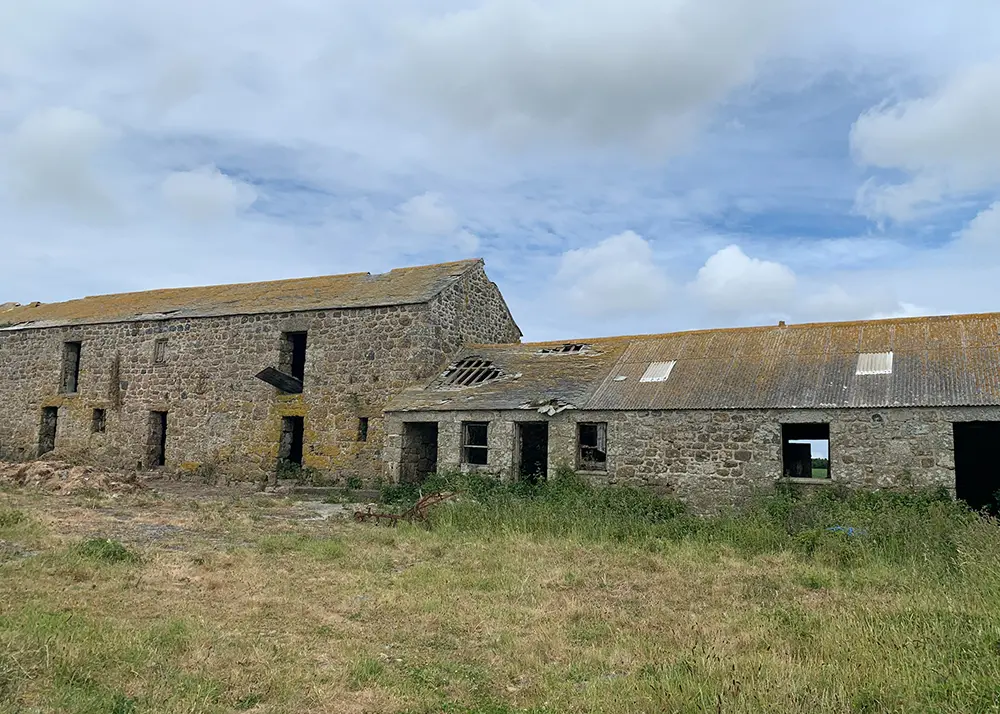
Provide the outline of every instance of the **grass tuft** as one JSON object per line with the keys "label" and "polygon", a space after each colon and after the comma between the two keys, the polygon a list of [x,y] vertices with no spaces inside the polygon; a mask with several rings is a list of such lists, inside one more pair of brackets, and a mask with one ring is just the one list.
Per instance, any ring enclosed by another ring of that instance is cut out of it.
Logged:
{"label": "grass tuft", "polygon": [[108,564],[133,564],[141,562],[141,556],[136,552],[118,541],[110,539],[88,539],[79,544],[75,549],[78,554],[85,558],[95,561]]}

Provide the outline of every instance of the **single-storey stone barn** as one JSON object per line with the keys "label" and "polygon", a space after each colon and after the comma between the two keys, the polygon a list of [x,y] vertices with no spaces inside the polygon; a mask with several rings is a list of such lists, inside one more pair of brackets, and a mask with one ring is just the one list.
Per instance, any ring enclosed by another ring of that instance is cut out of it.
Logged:
{"label": "single-storey stone barn", "polygon": [[386,460],[390,478],[412,482],[437,469],[483,469],[511,478],[539,478],[565,465],[602,484],[631,484],[678,496],[702,512],[739,501],[755,490],[771,488],[778,480],[813,485],[836,483],[851,487],[878,488],[910,485],[946,488],[977,507],[994,505],[1000,477],[996,456],[1000,447],[1000,314],[708,330],[670,334],[533,344],[467,346],[444,373],[391,399],[386,412]]}
{"label": "single-storey stone barn", "polygon": [[517,342],[521,335],[497,287],[488,279],[481,259],[371,274],[364,273],[238,285],[173,289],[85,298],[56,304],[0,305],[0,459],[22,459],[44,455],[122,468],[165,467],[245,480],[261,479],[281,461],[369,482],[382,472],[383,406],[401,388],[437,373],[462,344],[473,342]]}
{"label": "single-storey stone barn", "polygon": [[419,481],[439,469],[482,470],[508,480],[545,478],[564,465],[601,484],[632,484],[680,497],[699,510],[712,510],[780,482],[872,488],[907,485],[942,486],[976,506],[996,506],[995,452],[1000,443],[1000,314],[710,330],[527,345],[480,259],[392,271],[379,275],[360,274],[92,297],[57,304],[0,305],[0,460],[54,456],[123,468],[161,468],[241,479],[261,479],[286,465],[311,469],[342,481]]}

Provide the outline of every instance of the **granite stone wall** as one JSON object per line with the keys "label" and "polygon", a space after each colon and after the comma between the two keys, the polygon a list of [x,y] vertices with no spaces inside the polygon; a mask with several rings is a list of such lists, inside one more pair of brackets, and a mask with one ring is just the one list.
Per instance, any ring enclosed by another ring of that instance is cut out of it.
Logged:
{"label": "granite stone wall", "polygon": [[[383,407],[393,394],[442,370],[453,356],[455,341],[496,342],[520,337],[499,292],[479,265],[429,303],[401,306],[149,321],[0,331],[0,459],[27,459],[36,456],[43,407],[58,407],[56,448],[49,456],[122,468],[146,467],[150,411],[167,411],[166,468],[223,478],[253,480],[264,478],[276,464],[283,415],[304,417],[304,465],[336,479],[357,475],[368,482],[382,475]],[[303,394],[285,394],[253,376],[267,366],[279,366],[283,332],[308,332]],[[65,342],[81,342],[79,386],[73,394],[61,393]],[[106,410],[105,431],[93,432],[93,410]],[[359,441],[359,418],[368,417],[367,441]],[[156,341],[166,339],[163,362],[156,363]]]}
{"label": "granite stone wall", "polygon": [[[837,484],[868,489],[908,486],[944,487],[954,492],[955,478],[953,423],[967,421],[1000,421],[1000,408],[894,408],[886,409],[629,412],[565,411],[550,418],[532,411],[416,412],[387,414],[386,460],[389,478],[396,478],[403,453],[402,431],[404,422],[435,421],[439,423],[438,468],[480,469],[510,480],[517,473],[517,422],[543,421],[549,424],[549,475],[560,464],[577,468],[577,422],[603,422],[607,424],[607,471],[582,472],[595,483],[605,485],[627,484],[682,498],[697,510],[706,512],[741,502],[757,491],[770,489],[782,476],[782,424],[829,423],[831,480],[803,480],[803,487]],[[489,421],[489,454],[487,467],[475,467],[461,464],[462,421]]]}

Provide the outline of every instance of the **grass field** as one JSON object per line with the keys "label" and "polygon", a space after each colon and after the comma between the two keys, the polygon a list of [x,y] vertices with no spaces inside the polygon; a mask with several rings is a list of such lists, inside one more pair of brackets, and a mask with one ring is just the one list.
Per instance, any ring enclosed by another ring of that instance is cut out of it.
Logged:
{"label": "grass field", "polygon": [[839,496],[827,491],[810,499],[774,496],[743,513],[699,520],[676,505],[629,491],[597,492],[565,478],[536,492],[469,482],[465,500],[437,510],[430,526],[391,529],[345,521],[302,520],[293,503],[257,497],[208,501],[149,497],[63,499],[22,492],[0,492],[0,711],[123,714],[143,712],[723,712],[1000,712],[1000,533],[995,524],[933,494]]}

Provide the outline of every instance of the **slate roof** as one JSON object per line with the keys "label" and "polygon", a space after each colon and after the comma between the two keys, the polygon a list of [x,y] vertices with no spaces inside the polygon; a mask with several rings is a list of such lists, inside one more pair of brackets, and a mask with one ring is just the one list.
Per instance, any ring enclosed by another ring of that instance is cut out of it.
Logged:
{"label": "slate roof", "polygon": [[372,307],[422,303],[430,300],[472,268],[483,263],[475,259],[433,265],[395,269],[383,274],[358,273],[252,283],[167,289],[87,297],[60,303],[21,305],[7,303],[0,306],[0,325],[30,328],[64,325],[123,322],[156,319],[275,313],[327,309]]}
{"label": "slate roof", "polygon": [[[1000,313],[692,331],[667,334],[585,340],[598,354],[539,355],[538,350],[558,343],[527,344],[503,347],[469,347],[463,354],[487,356],[509,375],[505,380],[457,390],[438,389],[433,383],[404,392],[390,403],[388,411],[519,408],[534,400],[564,400],[579,409],[610,410],[732,409],[957,406],[1000,406]],[[891,374],[856,374],[860,354],[893,352]],[[650,363],[676,361],[668,379],[661,382],[639,382]]]}

